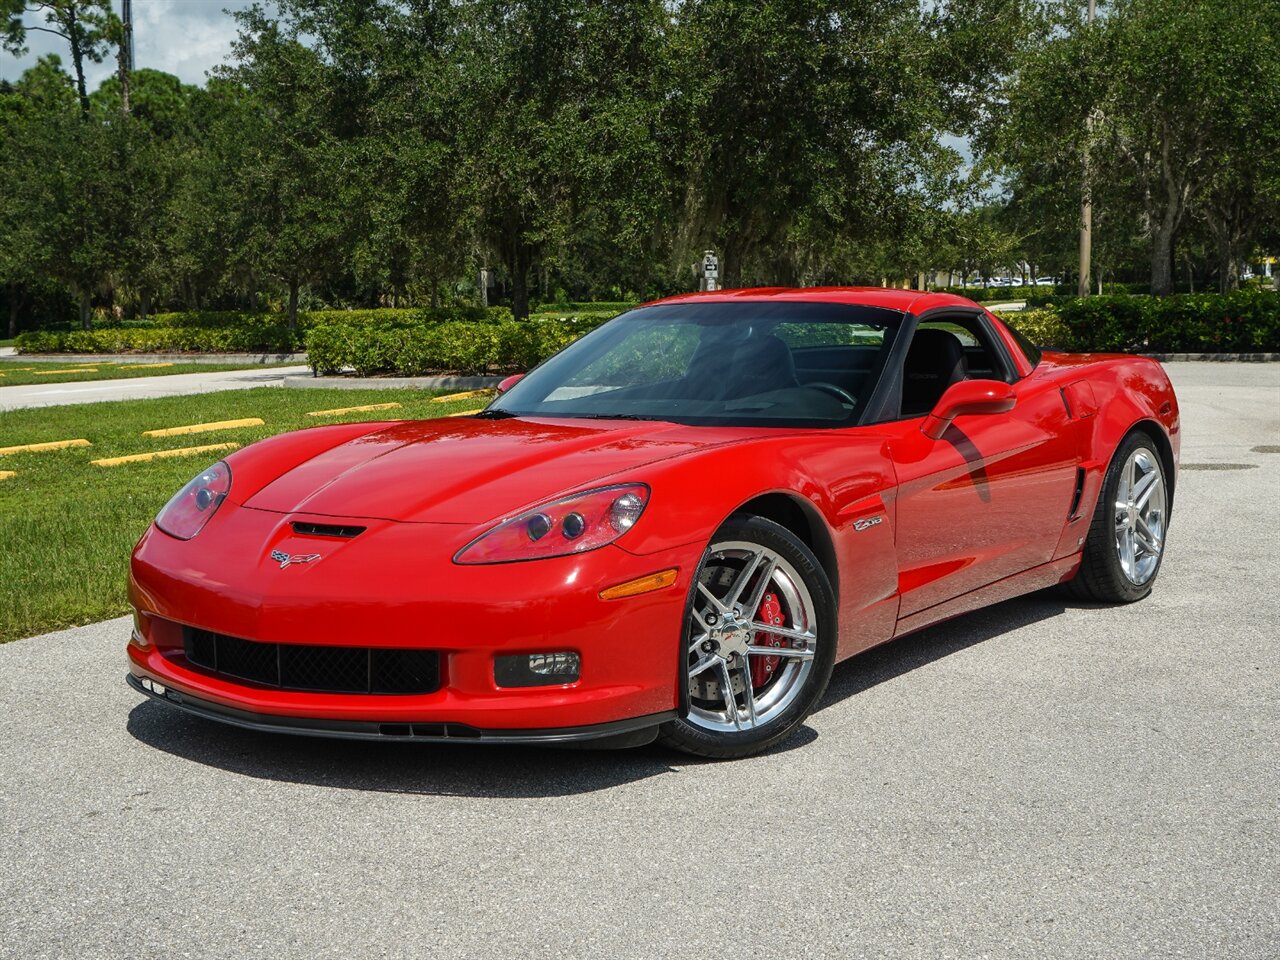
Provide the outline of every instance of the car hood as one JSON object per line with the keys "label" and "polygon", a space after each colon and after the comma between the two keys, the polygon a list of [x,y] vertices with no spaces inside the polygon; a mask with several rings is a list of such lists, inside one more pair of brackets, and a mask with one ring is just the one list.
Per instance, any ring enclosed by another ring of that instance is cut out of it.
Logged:
{"label": "car hood", "polygon": [[404,521],[472,524],[498,518],[562,493],[572,492],[642,465],[745,438],[752,433],[744,429],[691,427],[662,422],[500,419],[459,419],[407,421],[345,441],[303,462],[267,484],[243,502],[246,507],[277,512]]}

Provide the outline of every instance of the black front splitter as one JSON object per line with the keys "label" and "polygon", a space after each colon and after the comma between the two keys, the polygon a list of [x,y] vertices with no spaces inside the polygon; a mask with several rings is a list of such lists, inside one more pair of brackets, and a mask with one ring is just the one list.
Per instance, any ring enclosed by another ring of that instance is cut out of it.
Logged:
{"label": "black front splitter", "polygon": [[657,738],[659,725],[679,716],[675,710],[596,725],[543,729],[515,729],[487,730],[456,723],[421,723],[333,720],[284,716],[241,710],[198,698],[166,686],[160,692],[143,684],[142,679],[130,673],[126,675],[126,682],[139,693],[203,718],[259,731],[345,739],[412,742],[546,745],[595,749],[617,749],[645,745]]}

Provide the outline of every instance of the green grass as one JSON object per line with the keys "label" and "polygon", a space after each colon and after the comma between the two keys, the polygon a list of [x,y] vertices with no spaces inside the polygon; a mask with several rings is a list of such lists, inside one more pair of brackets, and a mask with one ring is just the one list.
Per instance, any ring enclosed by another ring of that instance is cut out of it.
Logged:
{"label": "green grass", "polygon": [[[94,459],[158,450],[230,442],[245,444],[284,431],[318,424],[392,418],[426,419],[478,407],[484,398],[433,404],[430,398],[446,391],[261,388],[148,400],[62,406],[0,413],[0,447],[77,438],[89,439],[93,446],[53,452],[0,455],[0,471],[14,471],[16,476],[0,481],[0,642],[100,620],[126,613],[127,562],[133,545],[161,506],[188,480],[223,454],[213,453],[105,468],[89,463]],[[140,436],[144,430],[248,417],[264,418],[265,426],[155,439]],[[308,411],[399,401],[401,409],[319,418],[305,416]]]}
{"label": "green grass", "polygon": [[[71,358],[65,360],[33,362],[18,358],[0,360],[0,387],[121,379],[191,373],[206,373],[285,366],[290,364],[214,364],[173,362],[171,366],[135,366],[128,362],[79,362]],[[58,374],[50,371],[76,371]],[[140,360],[138,364],[147,363]]]}

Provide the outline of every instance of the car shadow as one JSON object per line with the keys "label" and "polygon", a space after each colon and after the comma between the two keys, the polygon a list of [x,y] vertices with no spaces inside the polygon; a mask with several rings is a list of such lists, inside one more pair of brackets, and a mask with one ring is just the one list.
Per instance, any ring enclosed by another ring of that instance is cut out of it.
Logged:
{"label": "car shadow", "polygon": [[870,688],[978,644],[1016,629],[1045,621],[1062,614],[1069,608],[1102,606],[1069,599],[1053,588],[1002,602],[930,627],[871,649],[837,665],[824,697],[817,710],[822,710]]}
{"label": "car shadow", "polygon": [[[717,762],[684,756],[655,744],[637,749],[614,751],[575,749],[332,740],[248,730],[208,721],[147,699],[130,711],[126,731],[143,744],[187,761],[254,778],[340,789],[443,796],[525,799],[585,794]],[[838,665],[818,711],[826,709],[858,693],[1013,629],[1056,617],[1067,608],[1062,598],[1047,592],[1005,602],[888,643]],[[807,724],[768,753],[778,754],[807,746],[819,737]]]}

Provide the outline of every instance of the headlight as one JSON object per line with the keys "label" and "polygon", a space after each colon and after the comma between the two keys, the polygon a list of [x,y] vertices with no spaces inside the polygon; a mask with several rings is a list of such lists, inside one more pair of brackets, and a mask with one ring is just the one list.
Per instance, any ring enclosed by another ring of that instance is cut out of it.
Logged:
{"label": "headlight", "polygon": [[635,524],[646,506],[650,491],[645,484],[621,484],[580,493],[545,504],[498,525],[460,550],[453,560],[460,564],[488,564],[548,558],[586,552],[612,543]]}
{"label": "headlight", "polygon": [[231,470],[226,462],[218,462],[199,475],[181,489],[161,510],[156,518],[156,525],[164,532],[179,539],[186,540],[193,538],[216,512],[228,494],[231,484]]}

